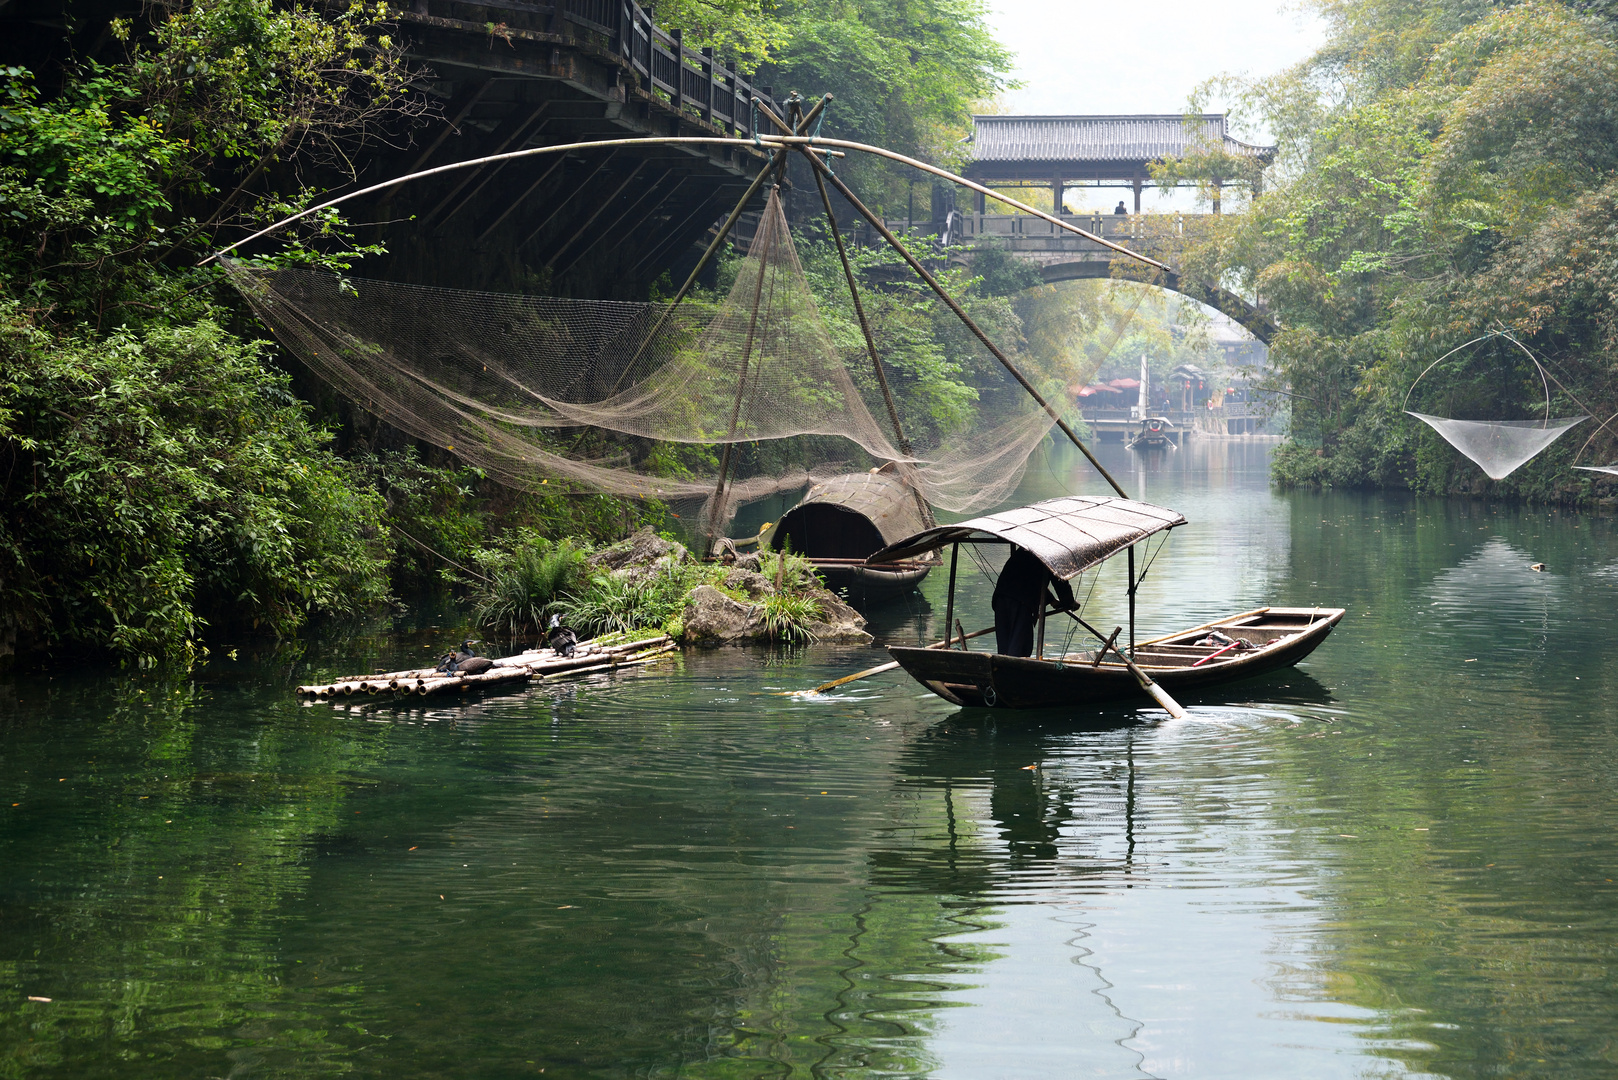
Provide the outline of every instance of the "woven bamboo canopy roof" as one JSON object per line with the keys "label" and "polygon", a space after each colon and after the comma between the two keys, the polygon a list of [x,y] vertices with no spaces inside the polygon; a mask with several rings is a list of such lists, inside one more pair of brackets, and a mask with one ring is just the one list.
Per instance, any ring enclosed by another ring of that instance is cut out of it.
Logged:
{"label": "woven bamboo canopy roof", "polygon": [[878,564],[903,560],[955,543],[1007,542],[1028,550],[1060,580],[1070,579],[1156,533],[1188,523],[1181,513],[1139,501],[1105,496],[1072,496],[1049,500],[926,530],[890,545],[868,558],[867,563]]}

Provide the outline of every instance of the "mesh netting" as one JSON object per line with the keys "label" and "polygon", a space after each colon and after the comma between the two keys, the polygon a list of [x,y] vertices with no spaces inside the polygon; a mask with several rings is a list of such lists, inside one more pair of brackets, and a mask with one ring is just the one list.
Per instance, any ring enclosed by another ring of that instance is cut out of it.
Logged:
{"label": "mesh netting", "polygon": [[[795,252],[779,198],[772,193],[738,278],[716,313],[696,307],[479,293],[345,278],[303,269],[264,269],[227,261],[229,277],[283,344],[353,402],[417,438],[445,447],[504,483],[525,488],[562,480],[591,491],[704,505],[700,519],[713,533],[723,529],[735,506],[847,470],[847,456],[805,449],[799,462],[766,475],[732,477],[717,496],[717,478],[672,479],[632,468],[628,459],[580,460],[559,451],[562,442],[544,429],[593,427],[661,441],[718,445],[823,435],[848,440],[878,461],[900,461],[900,473],[935,507],[967,513],[999,503],[1017,484],[1029,455],[1050,430],[1051,419],[1033,405],[981,419],[978,430],[915,460],[904,460],[872,414],[826,330]],[[804,447],[822,447],[836,440],[807,439]]]}
{"label": "mesh netting", "polygon": [[1503,479],[1547,447],[1569,429],[1588,417],[1579,417],[1540,421],[1469,421],[1452,419],[1406,410],[1412,415],[1432,427],[1443,438],[1495,480]]}

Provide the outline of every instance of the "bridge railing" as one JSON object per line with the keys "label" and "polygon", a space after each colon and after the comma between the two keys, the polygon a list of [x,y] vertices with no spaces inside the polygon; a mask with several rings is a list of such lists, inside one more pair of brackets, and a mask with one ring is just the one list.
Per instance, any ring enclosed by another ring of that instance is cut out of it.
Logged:
{"label": "bridge railing", "polygon": [[[430,3],[459,3],[517,13],[534,18],[549,33],[568,37],[563,24],[578,28],[595,39],[639,78],[643,89],[666,96],[677,110],[690,113],[709,123],[745,137],[756,133],[750,102],[755,93],[780,115],[768,87],[757,87],[715,55],[712,48],[690,49],[683,44],[681,31],[663,31],[635,0],[552,0],[548,3],[523,0],[415,0],[415,11],[427,15]],[[774,131],[767,121],[757,125],[763,132]]]}
{"label": "bridge railing", "polygon": [[[691,49],[684,46],[682,31],[666,31],[656,26],[651,16],[635,0],[556,0],[563,18],[610,36],[613,51],[641,78],[643,88],[653,93],[663,92],[677,110],[691,112],[712,125],[731,128],[743,137],[756,133],[750,100],[756,94],[778,113],[769,88],[759,88],[716,56],[713,48]],[[757,125],[764,130],[774,130],[765,123]]]}
{"label": "bridge railing", "polygon": [[[887,221],[888,228],[933,236],[946,236],[948,243],[967,242],[980,237],[1018,238],[1023,237],[1046,237],[1084,243],[1082,239],[1041,218],[1026,214],[974,214],[955,211],[946,222],[894,220]],[[1201,223],[1215,216],[1207,214],[1075,214],[1063,213],[1060,219],[1097,236],[1119,241],[1184,237],[1188,231],[1195,232]]]}

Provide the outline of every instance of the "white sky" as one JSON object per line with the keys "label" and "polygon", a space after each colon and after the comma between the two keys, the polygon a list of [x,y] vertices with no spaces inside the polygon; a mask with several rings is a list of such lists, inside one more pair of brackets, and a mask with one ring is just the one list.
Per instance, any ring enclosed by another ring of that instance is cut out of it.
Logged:
{"label": "white sky", "polygon": [[[1005,111],[1021,114],[1117,114],[1182,112],[1193,89],[1204,80],[1222,74],[1270,75],[1309,55],[1324,41],[1324,24],[1315,14],[1300,12],[1297,0],[1166,0],[1131,9],[1076,4],[1068,0],[990,0],[989,22],[1000,41],[1016,54],[1016,76],[1025,86],[1004,96]],[[1192,209],[1184,194],[1170,203],[1149,191],[1144,197],[1144,210]],[[1096,192],[1095,196],[1075,194],[1067,203],[1078,210],[1109,195],[1115,203],[1120,192]],[[1209,111],[1223,111],[1225,103],[1213,100]]]}
{"label": "white sky", "polygon": [[1005,96],[1005,104],[1012,113],[1041,114],[1179,113],[1198,82],[1223,73],[1269,75],[1307,56],[1324,41],[1324,25],[1315,14],[1300,11],[1295,0],[1165,0],[1134,9],[1081,5],[1065,0],[990,0],[990,26],[1017,57],[1016,75],[1026,86]]}

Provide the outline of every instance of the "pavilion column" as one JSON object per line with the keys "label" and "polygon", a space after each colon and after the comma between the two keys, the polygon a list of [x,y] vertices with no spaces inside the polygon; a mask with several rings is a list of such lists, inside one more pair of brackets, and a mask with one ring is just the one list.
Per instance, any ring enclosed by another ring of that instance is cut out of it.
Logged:
{"label": "pavilion column", "polygon": [[1134,197],[1134,211],[1137,215],[1141,213],[1141,202],[1144,183],[1143,179],[1137,176],[1132,180]]}
{"label": "pavilion column", "polygon": [[1062,177],[1058,176],[1052,181],[1053,199],[1053,214],[1060,217],[1064,212],[1063,204],[1065,195]]}
{"label": "pavilion column", "polygon": [[1212,213],[1216,215],[1221,214],[1222,181],[1216,178],[1214,181],[1214,193],[1212,201]]}
{"label": "pavilion column", "polygon": [[982,192],[974,192],[975,210],[976,214],[981,215],[986,213],[986,195]]}

